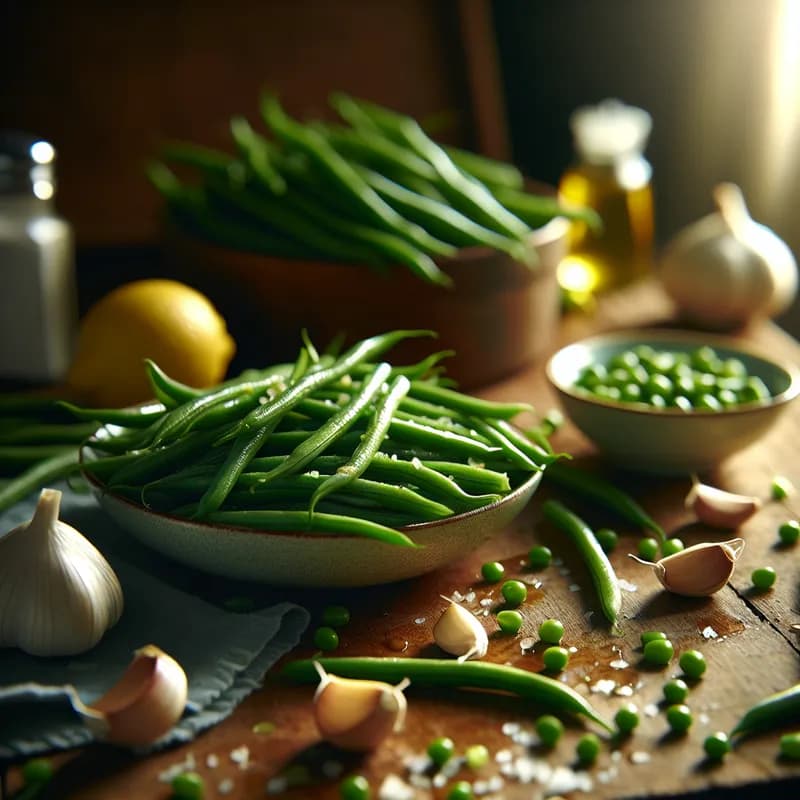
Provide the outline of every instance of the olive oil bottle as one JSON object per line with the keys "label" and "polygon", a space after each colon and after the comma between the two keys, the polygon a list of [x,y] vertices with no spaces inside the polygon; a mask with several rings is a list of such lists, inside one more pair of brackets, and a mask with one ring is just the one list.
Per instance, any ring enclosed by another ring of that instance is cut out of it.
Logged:
{"label": "olive oil bottle", "polygon": [[650,115],[646,111],[609,99],[597,105],[577,109],[570,118],[577,160],[564,173],[559,185],[559,197],[564,203],[588,206],[596,210],[602,221],[602,229],[592,230],[584,223],[572,223],[568,253],[559,266],[558,275],[561,288],[573,302],[584,304],[596,294],[625,284],[650,274],[652,267],[654,228],[651,180],[652,169],[643,154],[652,124]]}

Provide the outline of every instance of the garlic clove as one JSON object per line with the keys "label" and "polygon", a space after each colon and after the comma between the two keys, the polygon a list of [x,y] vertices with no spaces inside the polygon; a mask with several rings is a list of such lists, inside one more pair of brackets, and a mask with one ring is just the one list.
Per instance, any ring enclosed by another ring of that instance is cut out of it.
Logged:
{"label": "garlic clove", "polygon": [[149,644],[136,651],[131,662],[119,680],[98,700],[89,707],[74,695],[73,706],[96,737],[111,743],[133,747],[151,744],[168,732],[180,718],[185,708],[188,694],[188,682],[185,672],[178,662],[155,645]]}
{"label": "garlic clove", "polygon": [[736,562],[744,549],[745,541],[739,537],[725,542],[714,542],[700,543],[661,559],[655,563],[646,561],[630,554],[631,558],[652,568],[654,573],[665,589],[675,594],[693,597],[709,596],[725,586],[733,574]]}
{"label": "garlic clove", "polygon": [[443,597],[449,604],[434,626],[433,635],[436,644],[445,651],[459,657],[459,662],[473,658],[482,658],[488,650],[488,635],[479,621],[473,614],[451,599]]}
{"label": "garlic clove", "polygon": [[314,697],[314,716],[319,731],[324,739],[341,748],[356,751],[374,750],[389,734],[403,729],[407,705],[403,690],[410,682],[406,679],[396,686],[378,681],[343,678],[327,673],[319,663],[315,661],[315,666],[320,676],[320,682]]}
{"label": "garlic clove", "polygon": [[684,500],[686,508],[691,509],[700,521],[712,527],[726,529],[736,528],[758,511],[762,504],[759,498],[729,492],[707,485],[695,480],[691,489]]}
{"label": "garlic clove", "polygon": [[33,517],[0,538],[0,647],[17,647],[35,656],[56,656],[77,654],[91,649],[118,620],[123,608],[122,590],[114,571],[100,552],[74,528],[58,519],[62,492],[45,487],[41,492]]}

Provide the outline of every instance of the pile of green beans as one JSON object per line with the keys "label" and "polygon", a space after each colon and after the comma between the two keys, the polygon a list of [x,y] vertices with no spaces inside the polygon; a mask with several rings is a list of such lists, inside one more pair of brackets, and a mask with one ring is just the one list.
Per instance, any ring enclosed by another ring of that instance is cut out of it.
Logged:
{"label": "pile of green beans", "polygon": [[[165,197],[172,221],[183,231],[226,247],[288,258],[318,259],[383,268],[402,264],[425,281],[446,286],[451,282],[436,260],[453,256],[461,247],[486,246],[508,254],[524,263],[535,264],[536,254],[530,243],[530,233],[557,216],[580,219],[594,226],[600,222],[591,209],[562,207],[555,198],[526,192],[522,174],[511,165],[434,142],[414,118],[338,93],[329,100],[343,122],[332,124],[316,120],[301,122],[289,116],[273,94],[264,94],[259,109],[267,130],[262,134],[240,115],[229,120],[233,154],[187,143],[168,143],[148,171],[151,182]],[[200,176],[198,181],[183,183],[167,164],[190,167]]]}
{"label": "pile of green beans", "polygon": [[176,382],[151,362],[147,373],[159,404],[128,410],[71,409],[74,414],[98,420],[106,426],[91,442],[91,456],[83,462],[84,471],[110,493],[125,497],[150,509],[214,523],[279,530],[355,534],[398,545],[414,546],[399,528],[483,507],[502,498],[533,474],[546,468],[557,456],[525,438],[507,421],[530,406],[481,400],[448,388],[436,365],[437,354],[409,367],[397,367],[379,359],[394,345],[407,337],[429,335],[428,331],[392,331],[357,342],[342,354],[318,353],[306,342],[295,363],[248,373],[209,390],[199,391]]}

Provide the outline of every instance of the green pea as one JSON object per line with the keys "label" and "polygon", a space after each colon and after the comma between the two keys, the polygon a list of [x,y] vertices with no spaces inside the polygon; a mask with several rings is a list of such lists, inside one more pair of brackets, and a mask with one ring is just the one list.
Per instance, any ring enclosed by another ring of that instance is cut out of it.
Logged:
{"label": "green pea", "polygon": [[690,356],[692,366],[699,370],[707,372],[715,372],[721,369],[721,364],[720,359],[716,352],[712,347],[706,345],[693,350]]}
{"label": "green pea", "polygon": [[800,537],[800,523],[796,520],[790,520],[781,524],[778,530],[779,538],[784,545],[792,545],[796,543]]}
{"label": "green pea", "polygon": [[669,707],[666,712],[667,721],[671,729],[676,733],[685,733],[691,727],[693,720],[690,708],[684,704],[677,704]]}
{"label": "green pea", "polygon": [[652,407],[656,409],[664,409],[668,406],[668,402],[666,398],[662,395],[658,394],[654,394],[649,397],[649,402]]}
{"label": "green pea", "polygon": [[488,748],[484,745],[480,744],[476,744],[466,748],[465,753],[465,761],[467,766],[471,769],[478,769],[486,765],[489,761],[490,756]]}
{"label": "green pea", "polygon": [[518,580],[508,580],[501,586],[501,592],[507,604],[511,606],[519,606],[527,599],[527,588],[524,583]]}
{"label": "green pea", "polygon": [[326,626],[322,626],[316,629],[313,639],[314,645],[319,649],[323,651],[331,651],[336,649],[339,644],[339,635],[332,627]]}
{"label": "green pea", "polygon": [[641,387],[635,383],[626,383],[621,389],[621,399],[626,402],[639,402],[643,400],[643,395]]}
{"label": "green pea", "polygon": [[609,360],[608,364],[609,368],[621,368],[627,370],[631,370],[640,364],[639,356],[632,350],[626,350],[614,354]]}
{"label": "green pea", "polygon": [[599,737],[593,733],[585,733],[578,741],[576,747],[576,754],[580,763],[585,765],[592,764],[596,761],[600,751],[601,745]]}
{"label": "green pea", "polygon": [[656,354],[655,350],[652,346],[645,344],[639,344],[632,348],[635,355],[639,358],[640,362],[644,362],[651,363]]}
{"label": "green pea", "polygon": [[645,390],[651,398],[659,395],[665,398],[671,397],[674,393],[674,384],[669,378],[661,374],[654,374],[649,377]]}
{"label": "green pea", "polygon": [[500,610],[497,615],[497,620],[500,630],[505,633],[511,634],[515,634],[521,629],[523,622],[523,617],[517,610]]}
{"label": "green pea", "polygon": [[644,537],[638,541],[637,550],[638,554],[642,559],[653,562],[658,560],[659,552],[659,543],[656,539],[649,537]]}
{"label": "green pea", "polygon": [[674,384],[676,393],[681,396],[685,396],[690,398],[697,394],[697,385],[693,376],[690,371],[688,374],[682,374],[678,377],[676,379]]}
{"label": "green pea", "polygon": [[22,767],[22,776],[26,786],[33,785],[43,785],[49,782],[52,778],[54,772],[52,764],[50,760],[46,758],[32,758],[25,762]]}
{"label": "green pea", "polygon": [[626,384],[630,382],[630,374],[628,369],[624,368],[615,368],[610,371],[608,377],[608,385],[616,387],[621,391]]}
{"label": "green pea", "polygon": [[363,775],[350,775],[341,781],[339,788],[339,795],[341,800],[368,800],[371,796],[370,786],[368,781]]}
{"label": "green pea", "polygon": [[650,630],[642,633],[640,639],[642,647],[646,646],[649,642],[657,640],[666,640],[667,636],[665,632],[654,630]]}
{"label": "green pea", "polygon": [[468,781],[461,780],[457,782],[450,788],[446,797],[449,800],[472,800],[474,797],[472,786]]}
{"label": "green pea", "polygon": [[791,481],[784,476],[775,476],[772,481],[770,491],[772,499],[777,500],[782,500],[787,498],[793,491],[793,487]]}
{"label": "green pea", "polygon": [[560,642],[564,634],[564,626],[559,620],[553,619],[547,619],[540,624],[538,631],[540,639],[545,643],[557,645]]}
{"label": "green pea", "polygon": [[780,736],[779,745],[780,754],[784,757],[793,760],[800,760],[800,732],[795,732]]}
{"label": "green pea", "polygon": [[708,393],[704,393],[700,395],[695,403],[695,407],[698,409],[705,410],[718,411],[722,409],[722,405],[717,397]]}
{"label": "green pea", "polygon": [[204,797],[205,785],[203,778],[196,772],[189,771],[178,774],[171,782],[172,796],[176,800],[200,800]]}
{"label": "green pea", "polygon": [[643,654],[645,661],[651,664],[659,666],[666,666],[671,660],[674,654],[674,648],[671,642],[667,639],[659,639],[648,642],[644,647]]}
{"label": "green pea", "polygon": [[569,653],[565,648],[558,646],[551,646],[546,649],[542,656],[544,666],[548,671],[555,672],[560,672],[566,667],[569,661]]}
{"label": "green pea", "polygon": [[640,719],[638,709],[634,703],[628,703],[618,710],[614,717],[615,724],[621,734],[629,734],[639,725]]}
{"label": "green pea", "polygon": [[723,388],[718,392],[717,398],[720,404],[725,408],[729,408],[738,405],[739,401],[736,392],[728,388]]}
{"label": "green pea", "polygon": [[692,650],[683,651],[679,658],[679,665],[684,674],[688,677],[694,679],[700,678],[706,670],[707,664],[703,655],[700,651]]}
{"label": "green pea", "polygon": [[679,678],[667,681],[664,685],[662,690],[665,699],[668,704],[673,705],[680,704],[684,702],[688,696],[689,688],[686,682]]}
{"label": "green pea", "polygon": [[685,549],[685,546],[682,540],[678,538],[670,538],[665,541],[661,547],[662,556],[665,557],[672,555]]}
{"label": "green pea", "polygon": [[592,364],[583,369],[578,379],[577,384],[590,390],[594,389],[599,385],[603,384],[608,379],[608,371],[603,364]]}
{"label": "green pea", "polygon": [[491,583],[497,582],[502,579],[505,572],[505,567],[499,562],[496,561],[484,563],[481,568],[481,573],[484,580]]}
{"label": "green pea", "polygon": [[538,718],[535,723],[535,729],[543,745],[547,747],[554,747],[564,733],[564,725],[558,718],[552,715],[543,715]]}
{"label": "green pea", "polygon": [[672,398],[672,405],[677,408],[685,412],[689,412],[692,411],[693,407],[692,401],[685,395],[677,395]]}
{"label": "green pea", "polygon": [[598,398],[614,402],[618,402],[621,398],[621,390],[615,386],[600,385],[595,388],[594,393]]}
{"label": "green pea", "polygon": [[428,746],[427,751],[428,755],[436,766],[440,767],[452,757],[455,751],[455,745],[452,739],[446,736],[435,738]]}
{"label": "green pea", "polygon": [[605,528],[600,528],[595,533],[595,537],[603,550],[607,553],[612,551],[617,546],[619,538],[617,533],[611,529]]}
{"label": "green pea", "polygon": [[769,567],[761,567],[754,570],[751,575],[751,580],[755,588],[760,591],[765,591],[771,588],[774,584],[777,577],[775,568]]}
{"label": "green pea", "polygon": [[528,556],[530,566],[534,569],[544,569],[551,565],[552,559],[552,551],[547,546],[535,546],[530,549]]}
{"label": "green pea", "polygon": [[705,752],[709,759],[716,760],[721,760],[731,751],[731,745],[728,737],[726,733],[719,731],[708,736],[704,741],[703,747]]}
{"label": "green pea", "polygon": [[718,370],[718,374],[725,377],[745,377],[747,374],[747,369],[744,363],[739,359],[731,357],[723,360]]}
{"label": "green pea", "polygon": [[755,376],[751,376],[746,379],[745,385],[739,394],[740,403],[764,403],[770,399],[770,392],[763,380]]}
{"label": "green pea", "polygon": [[335,628],[347,625],[350,621],[351,616],[349,609],[341,605],[332,605],[326,607],[322,613],[322,621],[324,625]]}

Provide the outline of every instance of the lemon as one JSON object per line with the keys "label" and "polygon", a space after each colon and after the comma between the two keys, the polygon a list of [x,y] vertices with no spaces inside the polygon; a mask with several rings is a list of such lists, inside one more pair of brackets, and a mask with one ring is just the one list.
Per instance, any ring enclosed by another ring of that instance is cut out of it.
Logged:
{"label": "lemon", "polygon": [[225,321],[209,299],[200,292],[178,281],[163,279],[146,279],[123,284],[100,299],[90,308],[80,323],[75,353],[67,378],[68,387],[84,402],[97,407],[120,407],[152,399],[153,393],[145,372],[144,358],[151,358],[171,377],[194,387],[207,387],[222,381],[235,351],[235,344],[227,329]]}

